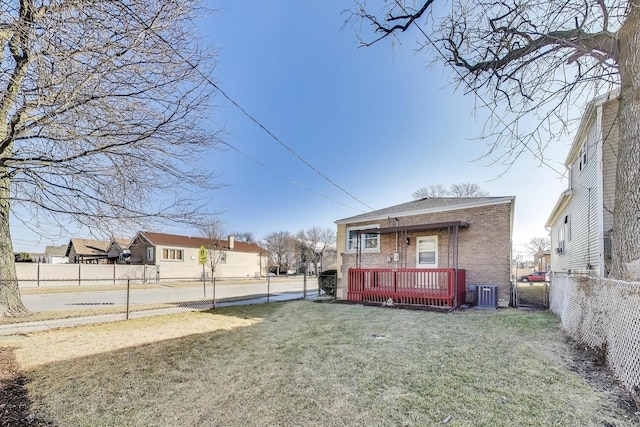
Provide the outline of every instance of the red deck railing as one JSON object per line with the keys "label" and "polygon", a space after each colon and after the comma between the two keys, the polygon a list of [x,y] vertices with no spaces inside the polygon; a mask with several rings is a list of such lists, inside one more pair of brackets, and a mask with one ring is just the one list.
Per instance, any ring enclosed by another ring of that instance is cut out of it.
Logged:
{"label": "red deck railing", "polygon": [[395,304],[422,305],[444,307],[457,307],[465,302],[465,270],[458,269],[457,290],[455,278],[456,269],[348,269],[348,288],[347,297],[348,301],[382,303],[392,298]]}

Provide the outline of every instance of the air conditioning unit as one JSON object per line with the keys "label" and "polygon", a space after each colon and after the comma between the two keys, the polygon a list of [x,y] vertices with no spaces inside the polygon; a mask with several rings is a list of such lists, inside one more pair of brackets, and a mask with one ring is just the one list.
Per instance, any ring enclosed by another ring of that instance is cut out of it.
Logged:
{"label": "air conditioning unit", "polygon": [[479,309],[489,310],[490,309],[497,309],[498,305],[498,289],[497,285],[477,285],[476,289],[477,291],[477,304],[476,308]]}
{"label": "air conditioning unit", "polygon": [[562,247],[558,247],[557,249],[556,247],[556,254],[561,255],[559,254],[563,254],[564,250]]}

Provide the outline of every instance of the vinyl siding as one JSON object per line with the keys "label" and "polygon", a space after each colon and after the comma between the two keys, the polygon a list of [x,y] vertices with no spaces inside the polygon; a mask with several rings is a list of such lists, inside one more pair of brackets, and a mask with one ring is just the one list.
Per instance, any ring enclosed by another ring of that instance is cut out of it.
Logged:
{"label": "vinyl siding", "polygon": [[[587,162],[585,166],[583,155],[578,155],[572,164],[571,185],[573,196],[565,210],[559,215],[552,227],[553,260],[552,265],[553,270],[557,272],[578,271],[586,271],[589,264],[594,269],[598,269],[599,249],[598,214],[598,190],[599,186],[597,181],[599,164],[598,163],[599,125],[594,119],[589,127],[582,145],[587,151]],[[559,247],[558,236],[559,230],[565,222],[568,215],[568,223],[565,228],[565,241],[564,252],[561,256],[555,254],[555,248]]]}

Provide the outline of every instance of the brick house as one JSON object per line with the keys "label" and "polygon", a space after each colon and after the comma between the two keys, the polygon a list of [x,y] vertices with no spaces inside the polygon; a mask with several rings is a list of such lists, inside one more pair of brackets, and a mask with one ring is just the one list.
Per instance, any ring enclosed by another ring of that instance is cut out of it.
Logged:
{"label": "brick house", "polygon": [[[498,306],[508,306],[510,299],[511,250],[515,197],[425,198],[336,221],[338,262],[337,299],[360,300],[363,283],[374,293],[383,288],[397,291],[398,300],[410,304],[448,306],[457,306],[464,302],[466,289],[471,285],[497,285]],[[431,298],[435,289],[439,294],[439,298]]]}

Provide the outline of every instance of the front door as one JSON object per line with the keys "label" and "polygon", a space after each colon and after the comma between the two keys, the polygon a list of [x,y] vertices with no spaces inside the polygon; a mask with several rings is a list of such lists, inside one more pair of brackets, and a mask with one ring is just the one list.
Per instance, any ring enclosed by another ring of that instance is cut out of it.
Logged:
{"label": "front door", "polygon": [[415,240],[417,241],[416,268],[437,268],[438,264],[438,253],[437,255],[438,241],[437,236],[427,236],[425,237],[419,237]]}

